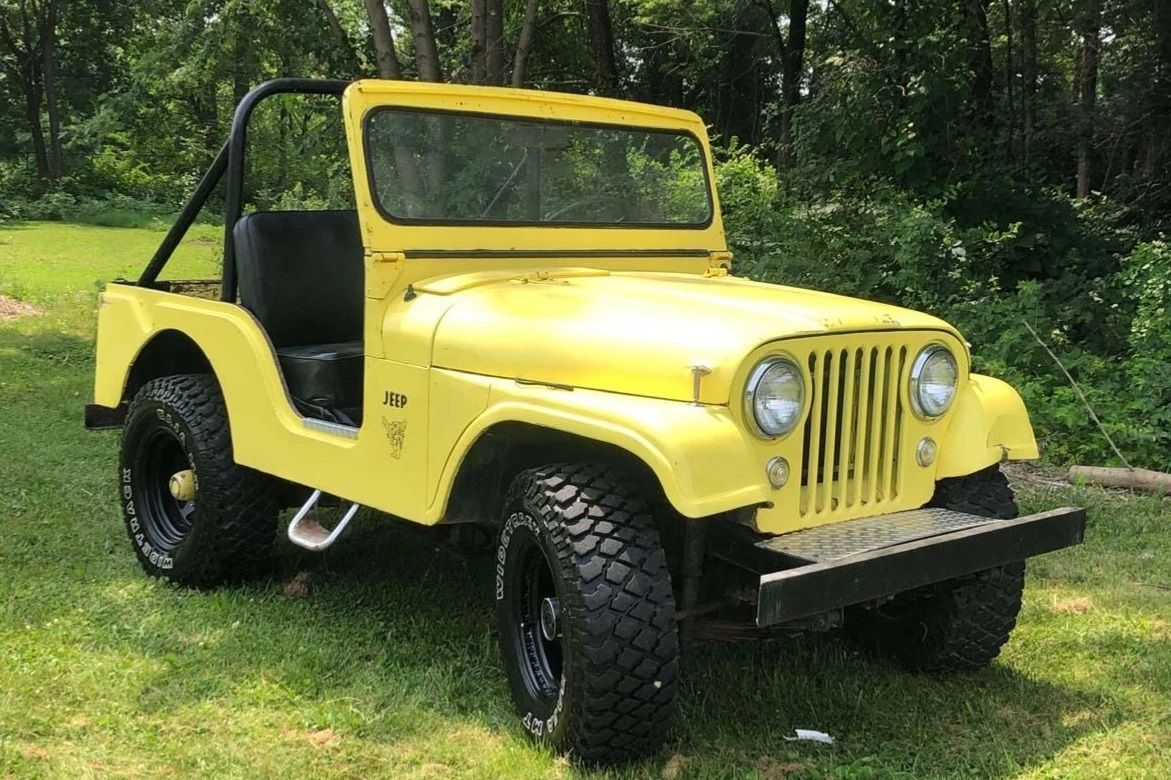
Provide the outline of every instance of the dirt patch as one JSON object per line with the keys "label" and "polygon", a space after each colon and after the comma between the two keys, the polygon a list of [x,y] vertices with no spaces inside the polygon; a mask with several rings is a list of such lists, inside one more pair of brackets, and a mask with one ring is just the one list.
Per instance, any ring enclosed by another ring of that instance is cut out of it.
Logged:
{"label": "dirt patch", "polygon": [[292,598],[304,599],[309,597],[312,593],[313,579],[313,572],[306,570],[298,572],[290,581],[283,584],[283,591],[286,596]]}
{"label": "dirt patch", "polygon": [[281,734],[287,741],[304,741],[318,748],[328,748],[333,746],[338,741],[338,737],[332,729],[323,729],[306,731],[290,730],[286,730]]}
{"label": "dirt patch", "polygon": [[1015,488],[1050,488],[1065,489],[1071,486],[1067,478],[1068,469],[1039,465],[1035,463],[1018,461],[1002,463],[1001,468]]}
{"label": "dirt patch", "polygon": [[1060,614],[1082,614],[1088,611],[1092,608],[1092,600],[1088,597],[1079,597],[1057,601],[1051,605],[1051,611]]}
{"label": "dirt patch", "polygon": [[679,753],[675,753],[668,759],[661,772],[661,776],[662,780],[678,780],[682,775],[687,762],[687,757]]}
{"label": "dirt patch", "polygon": [[798,773],[808,773],[815,762],[806,763],[798,762],[783,762],[769,756],[761,756],[755,763],[754,768],[758,776],[764,780],[782,780]]}
{"label": "dirt patch", "polygon": [[44,313],[38,308],[0,293],[0,321],[12,320],[24,316],[35,316]]}

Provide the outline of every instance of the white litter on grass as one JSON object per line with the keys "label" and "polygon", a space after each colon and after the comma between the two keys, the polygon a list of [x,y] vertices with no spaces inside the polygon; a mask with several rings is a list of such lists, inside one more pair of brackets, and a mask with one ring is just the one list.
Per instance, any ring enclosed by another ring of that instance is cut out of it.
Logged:
{"label": "white litter on grass", "polygon": [[783,738],[788,741],[812,741],[827,744],[834,744],[834,738],[830,735],[824,732],[814,730],[800,729],[795,729],[796,736],[791,737],[787,736]]}

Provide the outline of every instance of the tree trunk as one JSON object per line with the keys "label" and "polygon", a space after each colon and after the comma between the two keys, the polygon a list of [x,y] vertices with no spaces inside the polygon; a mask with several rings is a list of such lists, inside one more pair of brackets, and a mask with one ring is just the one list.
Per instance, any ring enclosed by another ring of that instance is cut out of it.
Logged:
{"label": "tree trunk", "polygon": [[782,54],[783,58],[782,68],[780,129],[782,152],[786,162],[791,163],[793,159],[792,143],[793,139],[792,126],[793,114],[800,99],[800,89],[803,77],[808,7],[808,0],[790,0],[788,34]]}
{"label": "tree trunk", "polygon": [[674,65],[675,61],[670,50],[665,47],[654,47],[648,54],[646,65],[648,74],[647,93],[644,98],[648,102],[674,106],[684,105],[683,88],[683,80]]}
{"label": "tree trunk", "polygon": [[1155,67],[1151,79],[1151,113],[1146,122],[1147,127],[1145,148],[1142,153],[1141,175],[1148,181],[1152,181],[1161,174],[1163,160],[1171,149],[1168,128],[1171,124],[1171,0],[1154,0],[1152,17],[1155,43]]}
{"label": "tree trunk", "polygon": [[[383,78],[394,79],[402,79],[402,72],[388,18],[383,0],[364,0],[370,23],[379,75]],[[424,192],[421,172],[412,151],[404,146],[395,146],[394,151],[396,174],[405,199],[412,213],[417,209]]]}
{"label": "tree trunk", "polygon": [[237,106],[251,87],[249,75],[247,71],[248,53],[251,45],[249,37],[252,33],[247,4],[236,4],[235,9],[236,18],[232,32],[232,64],[233,104]]}
{"label": "tree trunk", "polygon": [[50,180],[51,176],[44,135],[41,120],[41,93],[38,85],[30,84],[24,84],[26,117],[33,147],[35,163],[38,175],[42,180]]}
{"label": "tree trunk", "polygon": [[1008,123],[1010,147],[1017,159],[1019,159],[1021,134],[1018,127],[1018,119],[1016,107],[1015,84],[1017,68],[1015,61],[1012,6],[1009,0],[1002,0],[1002,7],[1004,16],[1005,48],[1004,81],[1008,105]]}
{"label": "tree trunk", "polygon": [[218,84],[213,80],[209,79],[201,87],[196,99],[196,118],[202,128],[205,141],[205,148],[204,163],[209,164],[223,142],[223,132],[219,123],[218,100]]}
{"label": "tree trunk", "polygon": [[965,0],[969,16],[972,39],[970,46],[970,68],[972,76],[972,103],[981,121],[988,120],[990,116],[994,69],[991,48],[987,11],[988,0]]}
{"label": "tree trunk", "polygon": [[332,8],[328,0],[316,0],[316,4],[335,38],[341,50],[341,59],[351,71],[351,75],[356,76],[362,74],[363,69],[361,61],[349,37]]}
{"label": "tree trunk", "polygon": [[1079,199],[1087,197],[1092,189],[1093,142],[1095,135],[1097,78],[1101,47],[1100,35],[1102,0],[1090,0],[1085,16],[1081,19],[1080,30],[1082,41],[1078,62],[1077,82],[1078,110],[1077,174],[1076,195]]}
{"label": "tree trunk", "polygon": [[1070,467],[1067,478],[1073,484],[1087,482],[1108,487],[1124,488],[1171,496],[1171,474],[1136,468],[1076,466]]}
{"label": "tree trunk", "polygon": [[379,75],[384,78],[397,80],[402,78],[401,66],[396,53],[394,40],[383,0],[364,0],[365,5],[371,26],[371,31]]}
{"label": "tree trunk", "polygon": [[1027,161],[1035,129],[1036,119],[1036,98],[1038,62],[1036,35],[1036,0],[1019,0],[1020,4],[1019,18],[1021,29],[1022,100],[1023,106],[1023,150]]}
{"label": "tree trunk", "polygon": [[586,0],[588,25],[589,29],[591,48],[595,64],[596,75],[595,84],[597,90],[604,94],[617,94],[619,90],[619,75],[614,47],[612,23],[607,0]]}
{"label": "tree trunk", "polygon": [[486,5],[485,34],[485,71],[486,83],[498,85],[505,83],[504,11],[503,6],[503,0],[487,0]]}
{"label": "tree trunk", "polygon": [[24,98],[25,115],[33,149],[33,157],[38,176],[43,180],[50,180],[50,168],[41,119],[43,88],[41,79],[43,71],[42,38],[40,22],[30,17],[29,10],[23,3],[19,7],[20,29],[16,31],[10,29],[6,19],[0,15],[0,41],[11,54],[10,65],[6,73],[18,86]]}
{"label": "tree trunk", "polygon": [[524,86],[525,70],[528,56],[534,37],[539,0],[527,0],[524,17],[519,37],[513,65],[511,85],[518,88]]}
{"label": "tree trunk", "polygon": [[483,84],[486,80],[486,65],[485,61],[486,43],[486,30],[487,0],[471,0],[470,37],[471,83],[476,84]]}
{"label": "tree trunk", "polygon": [[[445,81],[439,57],[434,25],[432,19],[428,0],[408,0],[409,21],[415,46],[416,62],[420,80],[434,82]],[[433,142],[425,155],[425,162],[420,172],[433,192],[440,186],[445,177],[445,158],[443,152],[446,148],[445,135],[448,131],[449,124],[434,117],[429,124],[429,134]]]}
{"label": "tree trunk", "polygon": [[[911,80],[910,53],[909,49],[912,43],[908,30],[911,13],[907,7],[907,0],[891,0],[893,49],[896,70],[894,82],[898,87],[893,96],[896,105],[904,101],[908,92]],[[881,51],[877,51],[874,56],[878,61],[882,60]],[[834,8],[840,8],[835,2]],[[853,37],[858,37],[856,30]],[[838,11],[844,15],[844,11]]]}
{"label": "tree trunk", "polygon": [[432,22],[428,0],[407,0],[409,21],[414,41],[419,80],[434,82],[443,82],[444,78],[438,53],[434,29]]}
{"label": "tree trunk", "polygon": [[63,156],[61,138],[61,124],[55,84],[56,74],[56,48],[57,0],[46,0],[41,37],[42,43],[44,95],[48,119],[48,173],[50,180],[55,181],[60,178],[63,172]]}

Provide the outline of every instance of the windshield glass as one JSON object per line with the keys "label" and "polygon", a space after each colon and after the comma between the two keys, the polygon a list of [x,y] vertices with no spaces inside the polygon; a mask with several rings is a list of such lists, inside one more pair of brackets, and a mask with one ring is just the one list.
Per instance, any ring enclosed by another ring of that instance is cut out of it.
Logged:
{"label": "windshield glass", "polygon": [[704,158],[698,140],[685,132],[384,108],[371,113],[366,123],[366,142],[373,192],[379,208],[390,220],[402,222],[614,226],[704,227],[711,221],[712,208]]}

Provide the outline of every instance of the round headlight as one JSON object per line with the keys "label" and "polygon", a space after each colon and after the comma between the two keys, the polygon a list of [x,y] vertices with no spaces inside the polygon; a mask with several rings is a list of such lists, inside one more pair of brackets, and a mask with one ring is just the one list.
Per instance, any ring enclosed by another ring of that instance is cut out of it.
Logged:
{"label": "round headlight", "polygon": [[794,428],[801,416],[805,393],[803,376],[797,365],[787,358],[773,357],[763,361],[751,372],[746,389],[746,415],[758,434],[767,438],[773,438],[786,434]]}
{"label": "round headlight", "polygon": [[913,409],[918,416],[926,418],[935,418],[941,416],[950,406],[954,399],[958,378],[958,368],[955,358],[947,348],[938,344],[925,347],[917,356],[912,366],[909,393]]}

